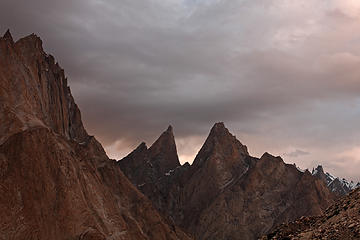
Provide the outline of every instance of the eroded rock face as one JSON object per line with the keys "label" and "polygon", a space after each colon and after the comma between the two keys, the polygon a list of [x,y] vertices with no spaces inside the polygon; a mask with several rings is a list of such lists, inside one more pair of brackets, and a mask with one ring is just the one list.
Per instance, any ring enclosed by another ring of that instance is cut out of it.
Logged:
{"label": "eroded rock face", "polygon": [[73,99],[65,77],[64,72],[56,62],[53,56],[47,54],[43,51],[41,39],[33,34],[21,39],[15,43],[8,31],[0,41],[0,92],[1,90],[0,99],[2,106],[0,110],[1,121],[0,132],[0,143],[4,141],[7,137],[18,131],[37,126],[49,127],[59,134],[76,141],[81,142],[88,137],[81,120],[80,112]]}
{"label": "eroded rock face", "polygon": [[[159,211],[168,216],[177,224],[195,235],[195,239],[211,239],[215,240],[224,239],[256,239],[276,226],[284,222],[291,221],[302,216],[320,215],[333,201],[335,197],[326,186],[323,181],[311,175],[309,171],[301,172],[293,165],[285,164],[281,158],[266,153],[259,159],[250,156],[245,145],[241,144],[228,130],[223,123],[217,123],[211,130],[208,137],[191,166],[189,164],[179,167],[168,176],[159,176],[150,183],[139,186],[143,193],[151,199]],[[139,164],[137,171],[147,168],[151,176],[151,169],[146,165]],[[141,151],[135,150],[130,156],[138,152],[136,160],[141,158]],[[141,162],[139,159],[133,162]],[[136,171],[130,168],[130,172]]]}
{"label": "eroded rock face", "polygon": [[169,224],[153,207],[151,202],[133,186],[123,174],[115,161],[108,159],[100,143],[93,137],[87,134],[81,121],[80,111],[74,102],[63,71],[51,56],[44,53],[40,39],[34,34],[14,42],[9,31],[0,40],[0,213],[0,239],[136,239],[190,239],[187,235],[175,226]]}

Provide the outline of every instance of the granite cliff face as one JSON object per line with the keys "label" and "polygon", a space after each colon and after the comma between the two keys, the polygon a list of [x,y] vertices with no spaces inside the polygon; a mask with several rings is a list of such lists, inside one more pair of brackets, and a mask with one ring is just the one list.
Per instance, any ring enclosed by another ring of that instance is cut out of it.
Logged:
{"label": "granite cliff face", "polygon": [[79,110],[73,99],[65,77],[64,72],[55,61],[54,57],[45,53],[42,47],[42,42],[40,38],[33,34],[16,42],[14,42],[8,30],[0,42],[0,59],[1,63],[0,74],[0,80],[1,93],[0,98],[2,106],[0,110],[1,121],[0,130],[0,143],[4,142],[7,138],[15,133],[37,126],[41,126],[51,128],[55,133],[60,134],[67,138],[80,142],[84,141],[88,136],[83,126]]}
{"label": "granite cliff face", "polygon": [[[191,239],[175,225],[170,225],[156,210],[150,201],[131,184],[121,171],[117,163],[107,157],[100,143],[93,137],[88,135],[82,124],[80,112],[72,96],[63,71],[51,55],[44,52],[40,38],[33,34],[14,42],[9,31],[0,39],[0,239],[135,239]],[[154,150],[158,157],[162,155]]]}
{"label": "granite cliff face", "polygon": [[[245,145],[241,144],[228,130],[223,123],[217,123],[213,127],[203,146],[197,155],[192,165],[187,164],[176,168],[164,175],[158,175],[149,182],[145,180],[141,185],[137,185],[142,192],[152,200],[157,209],[176,223],[194,235],[196,239],[256,239],[281,223],[294,220],[299,217],[321,214],[333,201],[335,197],[326,186],[323,181],[311,175],[309,171],[301,172],[293,165],[285,164],[282,159],[266,153],[259,159],[250,156]],[[141,159],[140,151],[136,150],[127,157],[119,162],[121,166],[123,161],[129,162],[135,154],[137,159]],[[128,168],[130,172],[124,171],[126,175],[130,175],[134,185],[141,176],[133,178],[135,169]],[[146,165],[139,164],[135,170],[139,172],[146,168],[151,176],[151,169]],[[148,186],[145,191],[144,186]]]}

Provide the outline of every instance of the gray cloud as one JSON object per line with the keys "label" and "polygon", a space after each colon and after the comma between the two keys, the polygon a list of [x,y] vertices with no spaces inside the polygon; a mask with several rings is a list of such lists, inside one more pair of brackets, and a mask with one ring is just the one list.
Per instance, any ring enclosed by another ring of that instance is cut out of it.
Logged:
{"label": "gray cloud", "polygon": [[147,1],[83,0],[76,1],[14,0],[0,2],[0,29],[3,33],[9,27],[17,38],[33,32],[43,37],[45,49],[54,55],[66,71],[75,98],[80,106],[87,129],[98,137],[113,157],[121,157],[143,140],[150,144],[170,123],[174,126],[181,158],[190,161],[201,145],[211,125],[217,121],[224,121],[240,140],[249,146],[250,152],[258,156],[267,151],[278,154],[296,149],[307,149],[311,154],[299,156],[286,156],[284,161],[295,162],[302,168],[310,168],[319,163],[329,167],[329,171],[359,180],[360,176],[351,169],[351,163],[358,167],[354,151],[360,144],[359,126],[360,64],[360,3],[350,0],[311,1],[253,0],[151,0]]}
{"label": "gray cloud", "polygon": [[310,153],[299,149],[295,149],[297,150],[287,153],[283,154],[286,156],[287,156],[295,158],[307,155],[311,154]]}

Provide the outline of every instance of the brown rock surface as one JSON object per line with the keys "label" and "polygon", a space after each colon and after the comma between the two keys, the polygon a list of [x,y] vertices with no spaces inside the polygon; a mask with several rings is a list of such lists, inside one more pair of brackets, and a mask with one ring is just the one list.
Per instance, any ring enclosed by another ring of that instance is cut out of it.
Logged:
{"label": "brown rock surface", "polygon": [[48,127],[70,139],[81,142],[87,138],[87,134],[82,124],[79,110],[77,106],[74,102],[63,71],[55,61],[54,57],[45,53],[42,47],[42,42],[40,38],[33,34],[21,39],[15,43],[8,31],[0,41],[0,100],[2,107],[0,110],[1,123],[0,128],[0,143],[4,142],[8,136],[31,127],[39,126]]}
{"label": "brown rock surface", "polygon": [[321,213],[325,208],[322,206],[328,206],[332,201],[332,195],[321,181],[314,179],[309,172],[302,173],[292,166],[284,163],[281,158],[265,153],[256,163],[254,167],[252,167],[242,176],[221,192],[215,200],[202,213],[199,219],[199,223],[195,234],[200,239],[255,239],[268,231],[275,226],[285,221],[288,221],[304,215],[306,216]]}
{"label": "brown rock surface", "polygon": [[331,206],[321,215],[313,217],[303,217],[293,222],[287,223],[280,226],[273,232],[262,238],[263,239],[300,239],[304,240],[317,239],[345,240],[356,239],[360,239],[360,189],[354,190]]}
{"label": "brown rock surface", "polygon": [[[177,224],[195,235],[196,239],[227,239],[256,239],[276,226],[284,222],[294,220],[299,217],[320,214],[332,203],[335,197],[326,186],[323,181],[312,176],[309,171],[301,172],[293,165],[285,164],[281,158],[266,153],[259,159],[250,156],[246,147],[237,140],[226,128],[223,123],[217,123],[211,130],[207,139],[195,159],[193,164],[179,167],[166,178],[162,176],[150,184],[138,186],[153,202],[156,207],[164,214],[166,214]],[[161,202],[167,204],[159,204],[158,199],[166,199]],[[141,158],[141,154],[137,154],[137,159]],[[148,186],[145,192],[143,186]],[[141,163],[137,167],[141,169]],[[143,165],[142,169],[148,167]]]}
{"label": "brown rock surface", "polygon": [[125,239],[190,239],[186,234],[173,225],[169,225],[153,207],[150,201],[135,188],[122,173],[116,162],[108,159],[100,143],[86,133],[81,120],[80,112],[73,100],[63,71],[52,57],[43,51],[41,39],[34,34],[14,42],[9,31],[0,40],[0,239]]}

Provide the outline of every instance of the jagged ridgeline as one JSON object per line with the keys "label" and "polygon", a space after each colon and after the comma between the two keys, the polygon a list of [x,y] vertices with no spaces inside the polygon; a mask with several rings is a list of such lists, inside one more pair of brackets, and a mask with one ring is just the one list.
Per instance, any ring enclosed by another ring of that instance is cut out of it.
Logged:
{"label": "jagged ridgeline", "polygon": [[303,216],[320,215],[334,201],[335,195],[329,190],[324,182],[307,171],[301,172],[293,165],[284,163],[282,159],[266,153],[259,159],[249,155],[247,148],[230,133],[223,123],[216,123],[211,130],[209,135],[196,157],[192,165],[186,164],[180,166],[178,160],[173,132],[170,126],[149,149],[144,142],[125,158],[118,162],[121,168],[135,186],[147,196],[161,213],[167,216],[176,224],[194,235],[196,239],[211,239],[215,240],[224,239],[256,239],[281,223],[291,221]]}
{"label": "jagged ridgeline", "polygon": [[[69,239],[169,240],[176,239],[219,240],[256,239],[264,234],[270,233],[281,224],[305,216],[331,214],[336,211],[324,212],[339,195],[329,187],[327,176],[319,167],[316,172],[300,171],[293,165],[284,163],[282,159],[266,153],[260,158],[252,157],[245,146],[230,133],[223,123],[216,123],[192,164],[181,165],[178,158],[173,130],[171,126],[148,148],[143,142],[133,152],[120,161],[110,160],[99,142],[87,133],[83,125],[80,112],[74,101],[63,70],[52,56],[44,52],[41,39],[33,34],[15,42],[8,30],[0,41],[0,239]],[[345,205],[349,210],[353,204]]]}
{"label": "jagged ridgeline", "polygon": [[97,239],[119,239],[123,240],[136,239],[191,239],[188,235],[161,216],[148,200],[125,177],[116,163],[107,157],[100,143],[93,137],[88,135],[82,124],[80,112],[72,97],[64,72],[52,56],[45,53],[40,38],[33,34],[15,42],[8,30],[0,40],[0,239],[50,239],[54,240]]}

